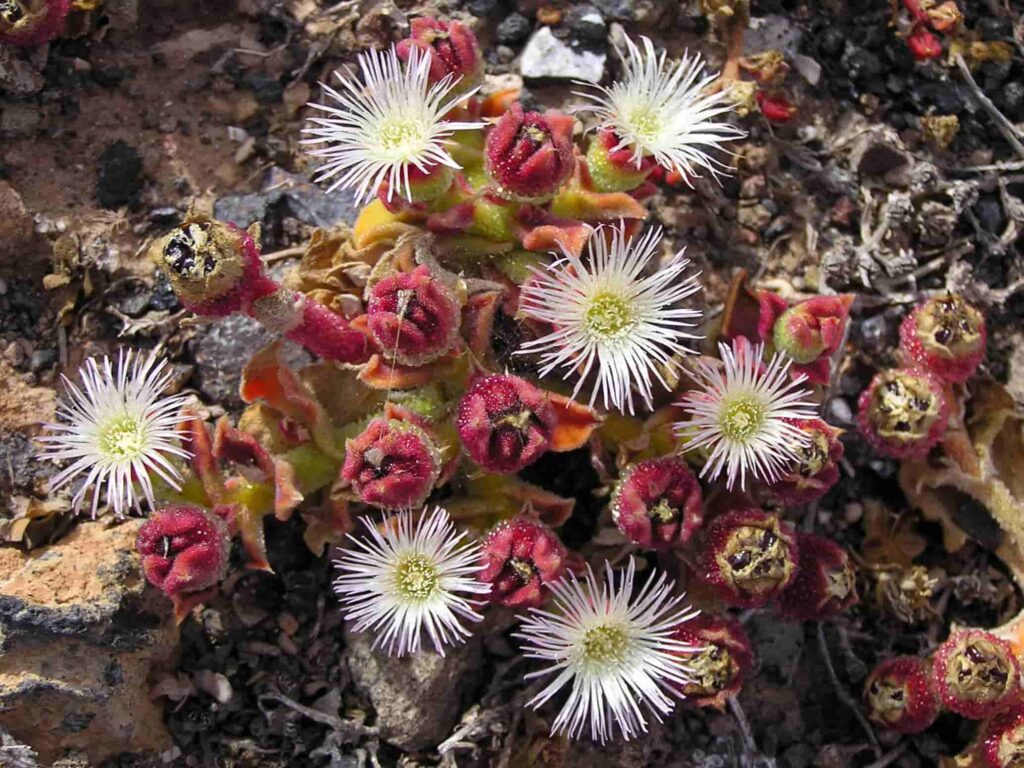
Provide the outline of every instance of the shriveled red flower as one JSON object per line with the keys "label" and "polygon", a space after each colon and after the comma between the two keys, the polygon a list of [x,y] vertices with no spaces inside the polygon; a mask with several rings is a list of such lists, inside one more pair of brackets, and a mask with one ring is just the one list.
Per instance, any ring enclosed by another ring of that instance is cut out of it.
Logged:
{"label": "shriveled red flower", "polygon": [[430,55],[430,66],[429,83],[433,85],[450,76],[456,83],[452,93],[466,93],[482,84],[484,76],[484,64],[482,52],[476,37],[470,28],[460,21],[446,21],[431,17],[417,17],[410,22],[411,36],[397,43],[397,54],[404,61],[408,61],[411,48],[415,47]]}
{"label": "shriveled red flower", "polygon": [[798,505],[821,499],[839,480],[839,462],[845,450],[839,436],[841,432],[820,419],[791,420],[808,438],[806,442],[794,448],[799,460],[777,481],[768,487],[785,505]]}
{"label": "shriveled red flower", "polygon": [[776,349],[786,354],[797,364],[793,369],[795,373],[805,373],[813,383],[827,384],[829,373],[829,358],[838,348],[842,341],[848,321],[850,308],[854,297],[848,294],[834,296],[817,296],[799,303],[786,310],[774,324],[772,335]]}
{"label": "shriveled red flower", "polygon": [[793,527],[776,516],[759,509],[751,508],[729,512],[714,519],[707,530],[700,559],[698,574],[716,593],[723,602],[735,607],[760,607],[780,596],[795,578],[799,564],[799,552]]}
{"label": "shriveled red flower", "polygon": [[938,38],[922,24],[917,24],[906,40],[912,55],[916,61],[928,61],[940,57],[942,53],[942,45]]}
{"label": "shriveled red flower", "polygon": [[366,307],[368,328],[384,355],[404,365],[419,366],[438,359],[451,350],[458,340],[461,321],[461,305],[451,289],[426,266],[421,264],[411,272],[397,272],[382,279],[369,289]]}
{"label": "shriveled red flower", "polygon": [[1024,707],[1018,706],[1013,709],[995,717],[985,726],[980,736],[981,754],[987,768],[1018,768],[1024,764]]}
{"label": "shriveled red flower", "polygon": [[773,123],[780,124],[789,122],[798,110],[783,93],[768,93],[762,90],[758,90],[755,95],[758,106],[765,118]]}
{"label": "shriveled red flower", "polygon": [[614,520],[622,533],[642,547],[661,550],[687,543],[703,521],[701,489],[697,478],[682,459],[675,457],[666,457],[639,462],[626,469],[616,486],[611,501],[611,509]]}
{"label": "shriveled red flower", "polygon": [[419,426],[408,421],[379,417],[372,420],[360,435],[346,442],[346,455],[341,471],[341,478],[348,482],[364,503],[387,509],[410,508],[421,506],[432,490],[440,475],[442,467],[441,453],[428,433]]}
{"label": "shriveled red flower", "polygon": [[739,693],[752,662],[752,654],[750,642],[740,623],[730,618],[703,614],[679,625],[671,638],[702,648],[698,652],[685,655],[686,667],[691,681],[679,687],[686,704],[697,707],[711,707],[723,711],[727,700]]}
{"label": "shriveled red flower", "polygon": [[224,578],[229,563],[230,541],[227,525],[221,518],[200,508],[182,505],[169,505],[155,512],[139,530],[136,541],[136,547],[142,559],[142,569],[146,579],[172,600],[179,621],[196,605],[209,598],[220,580]]}
{"label": "shriveled red flower", "polygon": [[987,339],[987,329],[984,316],[959,295],[947,294],[932,298],[920,304],[904,318],[900,328],[900,349],[910,364],[927,370],[946,381],[963,382],[975,372],[985,355]]}
{"label": "shriveled red flower", "polygon": [[554,112],[540,113],[527,111],[516,101],[488,132],[485,144],[485,167],[499,194],[506,199],[524,202],[543,202],[551,198],[561,185],[572,175],[575,165],[572,137],[574,118]]}
{"label": "shriveled red flower", "polygon": [[552,530],[536,520],[524,516],[496,525],[483,540],[481,559],[484,567],[477,577],[480,581],[493,585],[488,596],[491,602],[510,607],[538,607],[545,601],[551,583],[558,580],[565,571],[568,552]]}
{"label": "shriveled red flower", "polygon": [[947,709],[970,719],[984,719],[1019,704],[1021,700],[1020,664],[1010,644],[990,633],[979,629],[954,629],[948,639],[937,649],[932,660],[933,684]]}
{"label": "shriveled red flower", "polygon": [[557,417],[546,393],[524,379],[509,375],[480,376],[473,381],[460,402],[456,427],[464,449],[472,460],[488,471],[500,473],[514,473],[535,462],[549,449],[552,432],[557,422]]}
{"label": "shriveled red flower", "polygon": [[0,5],[0,45],[27,47],[41,45],[54,39],[62,32],[71,4],[70,0],[4,0]]}
{"label": "shriveled red flower", "polygon": [[860,397],[857,418],[858,428],[870,444],[881,454],[896,459],[921,458],[942,439],[947,426],[950,407],[943,383],[934,375],[921,369],[904,369],[885,370],[876,375]]}
{"label": "shriveled red flower", "polygon": [[864,685],[864,698],[869,719],[876,724],[900,733],[909,734],[923,731],[934,722],[940,712],[940,702],[931,680],[927,661],[915,656],[899,656],[884,661],[872,670]]}
{"label": "shriveled red flower", "polygon": [[856,588],[856,574],[850,557],[844,549],[828,538],[809,533],[797,532],[797,544],[800,555],[800,567],[795,579],[784,591],[780,599],[781,614],[787,618],[799,621],[817,621],[836,614],[856,604],[859,600]]}

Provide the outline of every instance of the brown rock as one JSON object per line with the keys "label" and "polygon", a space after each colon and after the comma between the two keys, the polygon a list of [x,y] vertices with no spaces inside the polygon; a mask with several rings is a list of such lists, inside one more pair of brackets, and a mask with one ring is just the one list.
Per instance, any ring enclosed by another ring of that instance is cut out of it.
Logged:
{"label": "brown rock", "polygon": [[165,750],[171,744],[160,706],[149,699],[149,679],[153,669],[170,663],[176,651],[178,634],[167,603],[153,591],[146,591],[133,543],[142,521],[135,520],[110,528],[98,522],[84,522],[56,545],[27,552],[0,548],[0,727],[38,752],[40,761],[48,764],[73,751],[82,751],[93,765],[122,752],[144,753]]}
{"label": "brown rock", "polygon": [[16,261],[24,266],[26,251],[34,246],[35,232],[32,215],[25,207],[18,193],[6,182],[0,180],[0,269],[14,266]]}

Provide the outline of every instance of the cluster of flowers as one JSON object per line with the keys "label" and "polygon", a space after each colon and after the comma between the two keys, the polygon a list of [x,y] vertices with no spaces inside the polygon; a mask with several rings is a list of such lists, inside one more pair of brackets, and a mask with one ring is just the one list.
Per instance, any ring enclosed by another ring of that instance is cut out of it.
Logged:
{"label": "cluster of flowers", "polygon": [[954,628],[949,637],[929,658],[898,656],[885,661],[872,671],[865,683],[864,696],[870,720],[882,726],[904,734],[921,732],[932,724],[943,708],[966,718],[985,721],[979,730],[976,751],[988,768],[1013,768],[1024,756],[1024,692],[1022,688],[1019,649],[1010,642],[984,630]]}
{"label": "cluster of flowers", "polygon": [[964,382],[976,371],[985,354],[987,331],[983,315],[958,295],[947,294],[934,297],[922,303],[906,316],[901,324],[899,353],[903,366],[878,373],[860,397],[857,421],[860,431],[872,446],[883,455],[900,460],[922,458],[944,437],[955,401],[953,386]]}
{"label": "cluster of flowers", "polygon": [[[526,656],[546,663],[534,676],[554,676],[530,703],[539,707],[560,691],[571,688],[553,728],[605,740],[615,728],[627,739],[646,729],[645,709],[660,719],[679,699],[717,708],[739,690],[752,652],[740,625],[727,617],[695,616],[665,574],[654,571],[635,590],[636,564],[597,574],[553,532],[571,514],[572,504],[515,476],[547,453],[592,446],[614,418],[647,432],[653,423],[671,423],[663,448],[635,453],[606,433],[603,443],[621,462],[609,509],[621,532],[640,548],[669,551],[695,546],[696,573],[727,607],[775,605],[792,620],[821,619],[857,601],[851,561],[839,547],[756,507],[759,496],[797,505],[820,498],[838,480],[839,432],[818,418],[810,386],[826,383],[845,334],[851,297],[817,297],[790,307],[777,297],[734,285],[716,358],[698,357],[688,346],[701,313],[684,305],[700,288],[681,255],[660,259],[661,232],[637,233],[654,177],[673,173],[684,179],[722,167],[711,153],[743,132],[717,119],[731,108],[728,93],[711,90],[697,57],[671,64],[647,39],[626,45],[623,80],[581,95],[601,124],[584,154],[572,141],[573,117],[526,111],[507,94],[476,97],[483,70],[479,45],[464,24],[417,18],[410,37],[388,51],[359,55],[362,82],[345,76],[307,132],[323,178],[367,202],[338,258],[323,271],[338,291],[297,289],[273,280],[261,261],[258,232],[193,214],[149,251],[186,308],[208,318],[244,313],[315,354],[321,361],[297,373],[281,363],[275,348],[257,352],[243,372],[242,397],[250,405],[236,429],[222,418],[212,431],[176,397],[162,398],[170,373],[155,356],[86,365],[83,390],[68,382],[70,397],[46,442],[48,458],[71,462],[54,481],[55,488],[80,478],[77,505],[92,486],[95,512],[101,487],[118,515],[145,501],[156,510],[137,537],[146,577],[173,599],[180,618],[210,595],[228,567],[229,537],[240,536],[252,567],[267,568],[262,518],[288,519],[306,495],[329,488],[330,519],[343,533],[351,530],[349,505],[366,528],[339,551],[336,591],[354,631],[373,631],[378,646],[397,655],[417,652],[426,636],[437,653],[465,639],[485,602],[527,610],[517,634]],[[500,370],[493,329],[500,313],[516,319],[521,340],[514,351],[543,379],[556,372],[576,382],[565,394]],[[746,500],[704,524],[703,490],[691,465]],[[645,421],[634,418],[635,398],[654,411],[659,389],[683,396]],[[427,506],[443,486],[445,508]]]}
{"label": "cluster of flowers", "polygon": [[[908,16],[910,28],[905,37],[909,49],[914,58],[919,61],[928,61],[940,57],[943,51],[942,42],[936,35],[954,35],[962,27],[963,15],[954,0],[946,0],[940,3],[935,0],[902,0],[902,5]],[[902,21],[897,18],[897,25]]]}

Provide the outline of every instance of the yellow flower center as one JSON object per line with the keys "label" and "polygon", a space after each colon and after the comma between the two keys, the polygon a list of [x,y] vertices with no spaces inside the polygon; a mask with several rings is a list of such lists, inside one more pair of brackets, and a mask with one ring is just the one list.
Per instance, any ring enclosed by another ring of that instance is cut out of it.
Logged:
{"label": "yellow flower center", "polygon": [[439,576],[437,567],[431,559],[425,555],[416,553],[403,556],[397,564],[395,578],[395,588],[400,597],[406,600],[416,602],[423,602],[431,598],[436,592],[439,586]]}
{"label": "yellow flower center", "polygon": [[629,645],[629,636],[623,627],[612,624],[607,624],[592,628],[585,633],[582,642],[582,660],[585,664],[604,666],[617,664],[623,662]]}
{"label": "yellow flower center", "polygon": [[394,151],[407,150],[410,144],[418,145],[422,139],[422,133],[419,127],[413,120],[392,120],[381,124],[379,132],[379,142],[384,149]]}
{"label": "yellow flower center", "polygon": [[661,130],[661,121],[659,116],[656,111],[647,106],[636,107],[630,114],[627,119],[635,135],[640,139],[646,142],[656,139]]}
{"label": "yellow flower center", "polygon": [[136,458],[143,453],[147,442],[144,423],[140,420],[129,415],[125,414],[109,420],[100,429],[98,442],[100,450],[106,457],[112,460],[123,460]]}
{"label": "yellow flower center", "polygon": [[636,325],[636,316],[633,308],[627,300],[615,294],[605,292],[594,295],[585,313],[585,325],[588,331],[594,335],[603,339],[619,338],[627,334]]}
{"label": "yellow flower center", "polygon": [[763,427],[766,417],[766,412],[763,403],[753,396],[745,395],[737,395],[726,399],[723,405],[719,419],[719,427],[723,435],[730,440],[745,442],[755,435]]}

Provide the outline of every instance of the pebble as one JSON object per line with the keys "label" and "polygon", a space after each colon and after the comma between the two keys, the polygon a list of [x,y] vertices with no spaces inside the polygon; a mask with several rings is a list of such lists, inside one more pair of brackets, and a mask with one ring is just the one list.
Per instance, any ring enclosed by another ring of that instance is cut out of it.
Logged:
{"label": "pebble", "polygon": [[591,5],[579,5],[572,8],[566,19],[566,23],[576,39],[586,43],[597,44],[603,44],[607,38],[607,27],[601,12],[595,7]]}
{"label": "pebble", "polygon": [[865,320],[859,324],[854,325],[858,329],[862,345],[866,350],[876,352],[881,350],[885,344],[887,333],[887,324],[885,316],[881,313]]}
{"label": "pebble", "polygon": [[524,15],[517,13],[512,13],[503,19],[498,25],[496,31],[496,35],[498,42],[508,45],[516,45],[521,43],[526,40],[530,33],[532,26],[530,21]]}
{"label": "pebble", "polygon": [[54,365],[57,360],[58,355],[56,349],[38,349],[32,353],[29,364],[29,367],[32,372],[38,372]]}
{"label": "pebble", "polygon": [[604,17],[620,21],[631,21],[635,16],[635,5],[634,0],[592,0],[593,4],[600,10]]}
{"label": "pebble", "polygon": [[829,422],[841,425],[849,425],[853,423],[853,413],[848,402],[844,398],[835,397],[830,402],[828,408],[830,416]]}
{"label": "pebble", "polygon": [[474,16],[491,18],[497,15],[501,10],[501,0],[469,0],[466,7]]}
{"label": "pebble", "polygon": [[570,80],[581,80],[594,83],[600,82],[603,77],[606,58],[605,54],[582,49],[576,49],[557,38],[549,27],[542,27],[535,32],[527,43],[522,53],[520,65],[520,71],[523,77],[529,79],[548,78]]}
{"label": "pebble", "polygon": [[104,208],[112,209],[131,204],[137,200],[144,183],[142,158],[137,150],[121,140],[108,144],[99,157],[96,190],[97,199]]}

